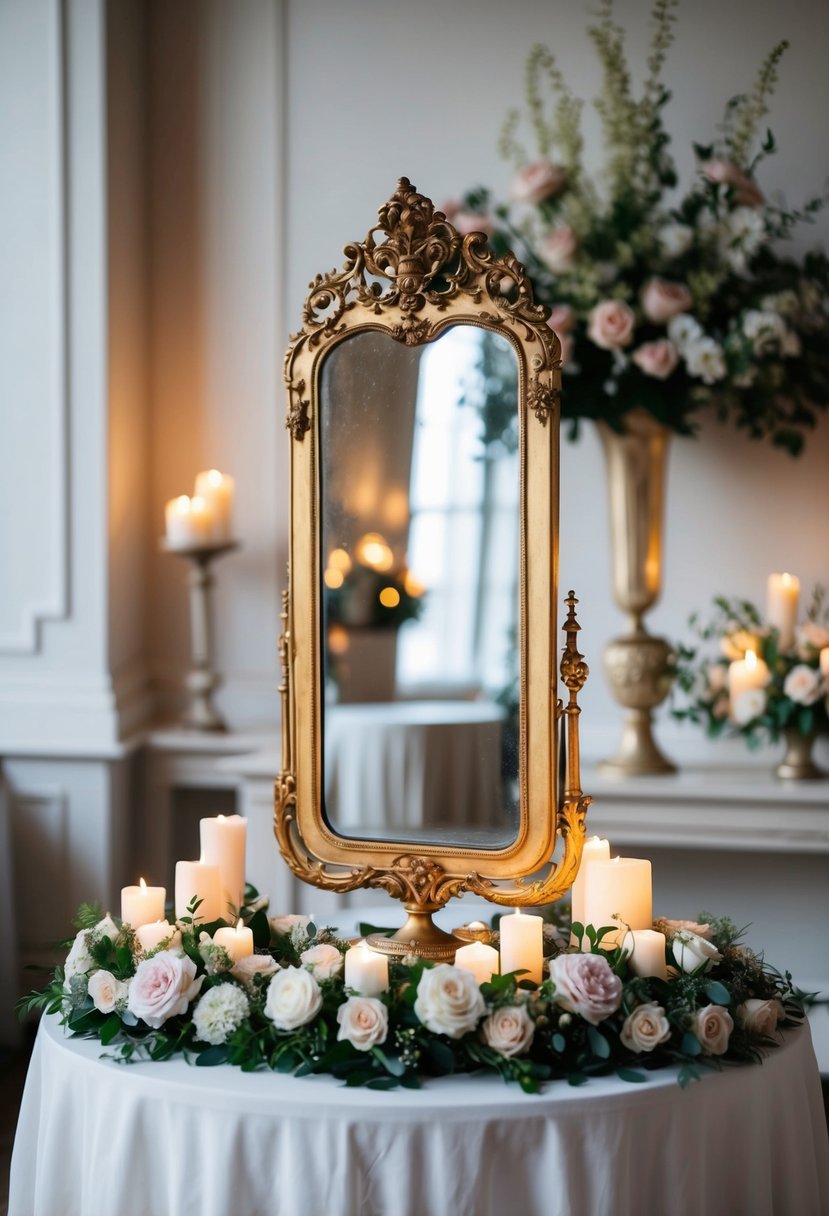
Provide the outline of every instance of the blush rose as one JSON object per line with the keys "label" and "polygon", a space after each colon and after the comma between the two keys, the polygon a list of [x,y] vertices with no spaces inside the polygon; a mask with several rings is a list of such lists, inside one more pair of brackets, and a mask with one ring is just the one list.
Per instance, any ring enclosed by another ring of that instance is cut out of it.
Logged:
{"label": "blush rose", "polygon": [[154,1029],[160,1028],[169,1018],[186,1013],[190,1003],[200,991],[204,977],[196,975],[196,965],[189,957],[168,951],[161,951],[139,963],[135,974],[130,983],[127,1007],[132,1014]]}
{"label": "blush rose", "polygon": [[635,318],[632,310],[624,301],[606,300],[596,305],[590,312],[587,333],[589,338],[602,349],[613,350],[629,345],[633,336]]}
{"label": "blush rose", "polygon": [[340,974],[343,968],[343,954],[333,945],[323,943],[308,949],[301,953],[300,959],[304,966],[308,968],[318,980],[328,979]]}
{"label": "blush rose", "polygon": [[730,161],[723,159],[710,159],[702,165],[702,171],[707,180],[715,184],[720,184],[731,187],[734,192],[734,200],[737,205],[747,207],[760,207],[764,201],[764,197],[755,181]]}
{"label": "blush rose", "polygon": [[339,1027],[337,1039],[350,1042],[358,1051],[368,1051],[373,1047],[386,1041],[388,1030],[388,1009],[378,998],[363,996],[350,996],[337,1010],[337,1020]]}
{"label": "blush rose", "polygon": [[710,1055],[722,1055],[727,1050],[730,1036],[734,1026],[733,1020],[728,1012],[724,1007],[716,1005],[709,1005],[697,1011],[694,1020],[693,1031],[702,1049],[703,1054]]}
{"label": "blush rose", "polygon": [[538,247],[538,255],[542,262],[554,273],[565,272],[573,268],[578,250],[578,239],[572,228],[563,226],[553,230],[543,238]]}
{"label": "blush rose", "polygon": [[500,1055],[510,1057],[523,1054],[528,1051],[534,1038],[535,1024],[522,1003],[521,1005],[499,1006],[485,1019],[481,1026],[481,1036],[485,1043]]}
{"label": "blush rose", "polygon": [[693,298],[689,289],[685,284],[656,277],[652,277],[644,284],[641,295],[641,300],[644,313],[652,321],[657,324],[666,324],[675,317],[688,311],[692,304]]}
{"label": "blush rose", "polygon": [[512,196],[515,201],[530,204],[537,204],[560,194],[567,184],[567,171],[560,166],[542,160],[525,165],[515,177],[512,187]]}
{"label": "blush rose", "polygon": [[652,1001],[636,1007],[626,1018],[621,1031],[621,1040],[625,1047],[636,1053],[652,1052],[656,1047],[670,1038],[671,1029],[663,1008]]}
{"label": "blush rose", "polygon": [[653,378],[664,380],[670,376],[678,364],[679,358],[677,350],[668,339],[662,339],[643,344],[632,354],[632,361],[647,375]]}
{"label": "blush rose", "polygon": [[561,954],[550,960],[549,973],[554,985],[556,1002],[568,1011],[579,1015],[595,1026],[618,1009],[622,993],[622,981],[612,970],[604,956],[589,954]]}

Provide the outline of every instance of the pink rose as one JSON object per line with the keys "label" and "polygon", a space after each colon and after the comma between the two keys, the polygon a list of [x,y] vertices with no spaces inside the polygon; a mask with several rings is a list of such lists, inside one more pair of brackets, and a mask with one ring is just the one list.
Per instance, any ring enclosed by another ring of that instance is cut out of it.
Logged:
{"label": "pink rose", "polygon": [[388,1009],[381,1001],[373,997],[359,996],[352,996],[339,1006],[336,1017],[339,1027],[337,1037],[338,1041],[349,1041],[358,1051],[368,1051],[378,1044],[385,1042],[388,1031]]}
{"label": "pink rose", "polygon": [[632,309],[625,302],[614,300],[604,300],[592,309],[589,317],[588,336],[597,346],[608,350],[617,349],[627,345],[632,341],[635,319]]}
{"label": "pink rose", "polygon": [[189,957],[175,954],[169,951],[161,951],[139,963],[130,985],[127,1007],[132,1014],[156,1030],[169,1018],[186,1012],[189,1004],[200,991],[204,976],[196,977],[196,965]]}
{"label": "pink rose", "polygon": [[783,692],[788,698],[796,703],[806,706],[814,704],[819,698],[821,694],[821,673],[817,668],[813,668],[805,664],[798,664],[789,671],[785,678],[783,685]]}
{"label": "pink rose", "polygon": [[540,259],[554,274],[572,269],[578,249],[578,239],[572,228],[564,226],[553,230],[544,237],[538,248],[538,255]]}
{"label": "pink rose", "polygon": [[733,1029],[733,1021],[729,1013],[724,1007],[716,1005],[709,1005],[697,1011],[692,1029],[702,1049],[703,1054],[710,1055],[723,1055],[727,1049],[730,1036]]}
{"label": "pink rose", "polygon": [[461,203],[453,199],[444,201],[440,209],[461,236],[474,232],[482,232],[489,237],[493,231],[493,223],[491,218],[465,209]]}
{"label": "pink rose", "polygon": [[559,337],[564,334],[568,334],[572,329],[575,323],[575,315],[573,309],[568,304],[559,304],[553,306],[547,322],[548,326],[556,332]]}
{"label": "pink rose", "polygon": [[685,284],[667,280],[654,276],[644,284],[641,294],[642,307],[647,317],[656,324],[665,324],[676,316],[688,311],[694,302],[691,293]]}
{"label": "pink rose", "polygon": [[723,159],[712,159],[702,164],[702,171],[707,180],[715,184],[730,186],[734,192],[734,200],[737,205],[748,207],[760,207],[764,201],[764,196],[755,182],[746,174],[730,161]]}
{"label": "pink rose", "polygon": [[595,1026],[618,1009],[622,993],[622,981],[614,974],[604,956],[589,954],[565,954],[552,958],[549,965],[550,976],[554,984],[557,1003],[567,1010],[579,1015]]}
{"label": "pink rose", "polygon": [[525,165],[519,172],[513,182],[512,196],[515,201],[532,204],[540,203],[561,193],[567,183],[567,173],[563,168],[546,161],[539,161]]}
{"label": "pink rose", "polygon": [[535,1025],[524,1004],[496,1007],[483,1022],[480,1031],[483,1041],[497,1053],[507,1058],[527,1053],[534,1037]]}
{"label": "pink rose", "polygon": [[664,1008],[652,1001],[636,1007],[625,1020],[621,1033],[621,1040],[625,1047],[636,1053],[649,1052],[670,1038],[671,1030]]}
{"label": "pink rose", "polygon": [[675,347],[667,338],[643,344],[632,354],[632,360],[646,375],[662,380],[667,379],[676,368],[679,357]]}

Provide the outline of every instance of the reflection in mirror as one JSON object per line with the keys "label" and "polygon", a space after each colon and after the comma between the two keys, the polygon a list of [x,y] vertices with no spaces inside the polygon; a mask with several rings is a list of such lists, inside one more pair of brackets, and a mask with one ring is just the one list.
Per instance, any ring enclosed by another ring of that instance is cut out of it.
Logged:
{"label": "reflection in mirror", "polygon": [[321,542],[324,678],[323,758],[325,814],[334,831],[349,837],[464,844],[468,847],[503,848],[515,839],[518,820],[518,552],[520,491],[517,358],[509,342],[498,334],[473,325],[458,325],[423,347],[406,346],[377,331],[354,333],[326,357],[320,378]]}

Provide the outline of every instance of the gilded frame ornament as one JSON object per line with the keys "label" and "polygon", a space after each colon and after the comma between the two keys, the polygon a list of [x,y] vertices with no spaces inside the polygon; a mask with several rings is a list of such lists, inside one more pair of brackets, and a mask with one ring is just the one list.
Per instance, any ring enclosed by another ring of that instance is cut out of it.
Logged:
{"label": "gilded frame ornament", "polygon": [[[522,266],[511,253],[497,258],[480,232],[463,235],[404,177],[363,242],[346,245],[344,268],[313,279],[304,307],[302,328],[291,337],[284,364],[291,451],[291,511],[288,591],[284,594],[281,637],[282,769],[275,783],[275,834],[284,859],[297,877],[325,889],[344,892],[361,887],[380,887],[404,902],[410,920],[386,948],[393,954],[413,949],[429,958],[447,957],[458,943],[431,924],[431,914],[450,898],[469,890],[502,905],[541,904],[557,899],[572,885],[581,857],[588,800],[579,788],[578,695],[588,672],[576,645],[575,597],[570,593],[562,676],[570,697],[566,706],[558,699],[555,650],[558,565],[558,494],[560,347]],[[351,334],[376,329],[409,346],[424,345],[458,322],[492,329],[510,340],[519,365],[520,503],[520,823],[515,841],[498,850],[349,838],[336,834],[324,819],[322,791],[319,524],[319,387],[325,356]],[[558,735],[562,720],[566,725],[567,774],[560,800],[557,777]],[[563,838],[562,857],[552,864],[557,837]]]}

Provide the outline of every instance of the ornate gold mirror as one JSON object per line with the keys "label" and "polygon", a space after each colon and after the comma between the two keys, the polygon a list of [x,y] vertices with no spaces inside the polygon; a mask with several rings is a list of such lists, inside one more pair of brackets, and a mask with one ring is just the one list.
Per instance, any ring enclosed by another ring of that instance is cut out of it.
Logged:
{"label": "ornate gold mirror", "polygon": [[[575,599],[570,595],[562,673],[570,697],[566,706],[557,698],[556,647],[560,349],[521,265],[511,254],[496,258],[482,233],[462,235],[403,178],[364,241],[347,246],[344,270],[315,278],[285,361],[291,453],[291,547],[282,641],[283,767],[276,784],[276,833],[283,856],[298,877],[332,891],[381,886],[405,903],[410,918],[395,939],[376,944],[392,952],[448,957],[459,943],[433,926],[430,915],[450,897],[469,890],[502,905],[549,903],[569,889],[580,861],[586,805],[578,775],[577,695],[588,672],[576,647]],[[561,718],[567,720],[566,777],[560,790],[557,758]]]}

